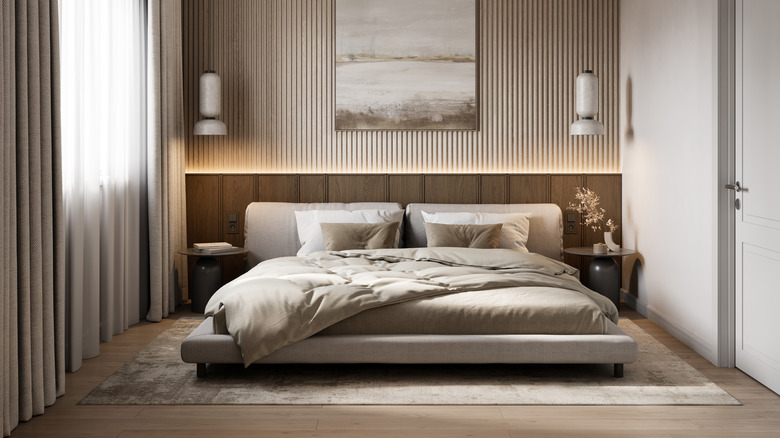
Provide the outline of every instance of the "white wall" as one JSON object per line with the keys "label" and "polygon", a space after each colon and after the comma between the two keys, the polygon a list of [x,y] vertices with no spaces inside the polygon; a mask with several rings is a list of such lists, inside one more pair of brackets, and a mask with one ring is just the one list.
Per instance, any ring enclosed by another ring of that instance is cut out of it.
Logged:
{"label": "white wall", "polygon": [[621,0],[620,9],[621,128],[623,191],[623,241],[626,248],[636,249],[640,255],[634,270],[629,259],[624,266],[624,288],[630,289],[624,300],[712,362],[717,362],[717,106],[717,0]]}

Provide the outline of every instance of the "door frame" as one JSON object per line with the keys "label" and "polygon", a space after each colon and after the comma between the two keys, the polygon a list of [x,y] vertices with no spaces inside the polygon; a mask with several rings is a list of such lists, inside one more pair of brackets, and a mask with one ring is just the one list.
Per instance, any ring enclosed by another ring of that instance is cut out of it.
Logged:
{"label": "door frame", "polygon": [[734,183],[736,173],[736,46],[736,9],[738,0],[718,0],[716,33],[717,47],[717,57],[715,69],[717,77],[716,103],[717,173],[717,252],[717,341],[718,345],[716,366],[735,368],[736,346],[736,255],[735,251],[736,229],[734,201],[736,192],[724,189],[724,185]]}

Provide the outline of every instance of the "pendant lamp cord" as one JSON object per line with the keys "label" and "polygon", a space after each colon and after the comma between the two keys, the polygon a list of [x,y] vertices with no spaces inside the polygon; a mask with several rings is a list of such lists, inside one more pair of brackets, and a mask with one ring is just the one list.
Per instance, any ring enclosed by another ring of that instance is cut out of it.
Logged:
{"label": "pendant lamp cord", "polygon": [[207,63],[208,67],[205,69],[211,69],[211,43],[212,45],[211,36],[212,32],[211,31],[211,24],[212,0],[207,0],[208,2],[207,15],[206,20],[207,18],[207,34],[206,47]]}

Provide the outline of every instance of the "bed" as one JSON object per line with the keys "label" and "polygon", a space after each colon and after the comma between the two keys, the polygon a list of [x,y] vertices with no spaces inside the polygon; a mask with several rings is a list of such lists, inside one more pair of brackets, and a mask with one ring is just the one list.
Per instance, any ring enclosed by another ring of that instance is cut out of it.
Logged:
{"label": "bed", "polygon": [[[251,203],[247,209],[245,235],[249,267],[267,261],[218,291],[210,302],[213,310],[233,288],[270,289],[281,280],[270,278],[280,271],[290,279],[290,272],[309,271],[318,275],[349,272],[349,286],[370,274],[372,287],[382,282],[387,272],[375,273],[380,267],[396,277],[413,277],[423,271],[428,278],[411,278],[410,289],[418,288],[423,294],[417,299],[403,298],[388,305],[369,306],[343,319],[327,320],[313,333],[303,331],[269,348],[262,342],[252,344],[249,330],[230,330],[225,320],[225,312],[235,321],[240,320],[238,310],[227,312],[214,311],[181,344],[181,357],[184,362],[197,364],[197,377],[205,377],[208,363],[415,363],[583,363],[613,364],[614,377],[623,377],[623,364],[635,362],[638,354],[637,343],[615,325],[617,314],[594,293],[571,279],[578,274],[562,263],[562,222],[560,208],[553,204],[459,205],[453,204],[408,204],[399,231],[401,250],[345,251],[293,259],[300,247],[295,211],[401,209],[395,203],[307,204],[283,203]],[[530,213],[526,247],[531,254],[522,255],[510,250],[476,250],[428,249],[423,213],[459,212]],[[538,328],[539,324],[525,324],[525,314],[508,304],[520,298],[541,310],[556,329]],[[554,272],[543,279],[535,275],[531,284],[516,283],[513,275],[497,275],[526,269]],[[553,309],[539,300],[540,295],[551,301],[563,297],[588,304],[562,305]],[[474,307],[475,302],[488,304],[491,309],[469,314],[464,309]],[[232,309],[244,310],[253,307],[240,300]],[[252,328],[258,340],[269,326]],[[456,309],[445,316],[441,310],[455,305]],[[260,349],[260,353],[249,353],[249,345]],[[580,307],[595,307],[585,315]],[[464,321],[446,322],[461,315]],[[440,294],[436,288],[456,291]],[[571,327],[585,321],[582,330]],[[287,337],[286,328],[275,337]],[[363,296],[373,297],[377,291],[372,290]],[[252,318],[251,326],[263,318]],[[297,322],[288,327],[306,326]],[[389,288],[391,297],[398,290]],[[523,326],[504,330],[504,326]],[[488,319],[494,324],[481,324]],[[463,275],[456,278],[453,271]]]}

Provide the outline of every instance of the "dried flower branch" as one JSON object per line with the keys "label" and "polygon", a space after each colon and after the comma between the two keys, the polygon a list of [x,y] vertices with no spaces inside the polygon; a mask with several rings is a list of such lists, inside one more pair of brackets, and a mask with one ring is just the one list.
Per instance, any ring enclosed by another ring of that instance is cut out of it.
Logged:
{"label": "dried flower branch", "polygon": [[609,232],[615,232],[619,227],[612,219],[608,219],[606,223],[606,226],[609,230]]}
{"label": "dried flower branch", "polygon": [[[583,215],[584,220],[581,224],[591,227],[594,232],[600,230],[606,213],[605,209],[599,207],[600,197],[594,192],[588,188],[577,187],[575,197],[578,203],[570,203],[568,209],[576,211]],[[607,228],[612,232],[616,230],[619,226],[610,218],[606,223]]]}

